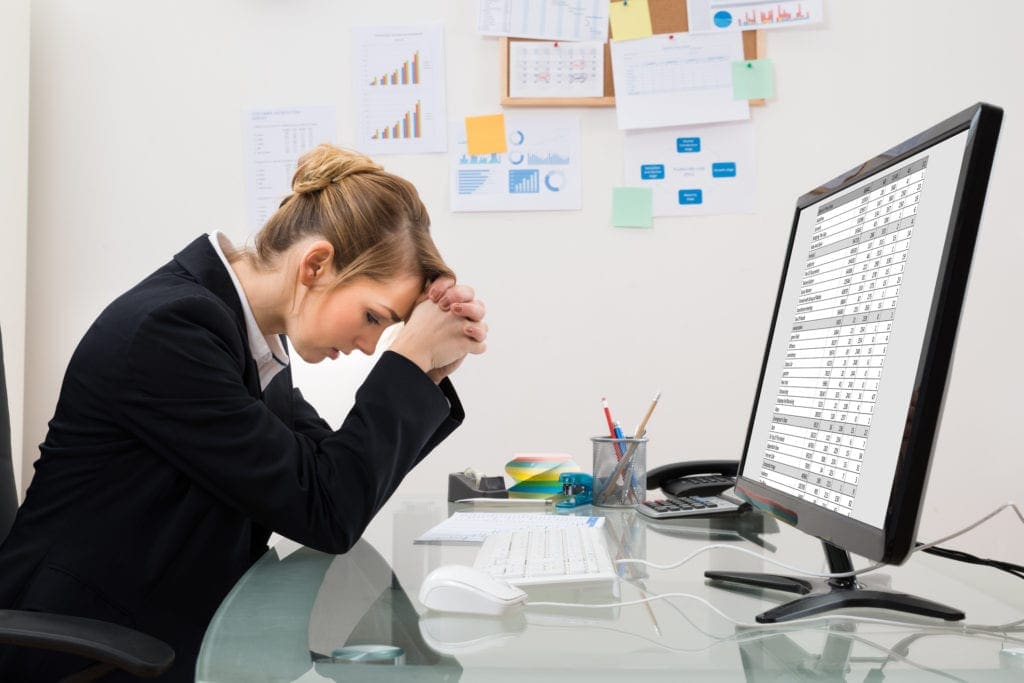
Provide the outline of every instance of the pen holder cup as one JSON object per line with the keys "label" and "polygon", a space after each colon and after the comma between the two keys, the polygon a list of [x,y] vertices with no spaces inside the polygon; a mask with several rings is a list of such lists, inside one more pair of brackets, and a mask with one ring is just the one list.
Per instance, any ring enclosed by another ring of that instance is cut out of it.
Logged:
{"label": "pen holder cup", "polygon": [[632,507],[645,501],[646,481],[646,453],[647,439],[599,437],[592,437],[593,453],[593,505],[608,507]]}

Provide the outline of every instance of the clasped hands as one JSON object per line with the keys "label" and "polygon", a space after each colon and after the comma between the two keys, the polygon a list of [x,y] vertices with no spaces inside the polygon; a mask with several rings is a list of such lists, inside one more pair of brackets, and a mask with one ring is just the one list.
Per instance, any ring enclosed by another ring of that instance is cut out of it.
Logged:
{"label": "clasped hands", "polygon": [[484,303],[476,298],[474,290],[466,285],[457,285],[452,278],[442,277],[431,283],[421,297],[409,318],[391,346],[391,350],[403,355],[420,367],[437,384],[457,369],[468,354],[479,354],[485,352],[488,327],[483,319],[486,313]]}

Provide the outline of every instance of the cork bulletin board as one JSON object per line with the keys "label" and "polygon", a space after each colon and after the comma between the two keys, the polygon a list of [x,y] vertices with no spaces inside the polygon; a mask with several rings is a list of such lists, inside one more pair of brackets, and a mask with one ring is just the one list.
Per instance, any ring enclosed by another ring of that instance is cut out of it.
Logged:
{"label": "cork bulletin board", "polygon": [[[612,107],[616,104],[611,66],[610,44],[606,42],[604,46],[604,58],[605,62],[603,95],[599,97],[513,97],[509,96],[510,70],[509,47],[512,42],[530,40],[528,39],[499,37],[501,104],[506,107]],[[687,13],[685,0],[648,0],[649,4],[653,33],[658,34],[685,33],[688,29]],[[743,38],[744,59],[751,60],[763,57],[763,39],[760,31],[743,31]],[[764,105],[765,99],[750,100],[750,105]]]}

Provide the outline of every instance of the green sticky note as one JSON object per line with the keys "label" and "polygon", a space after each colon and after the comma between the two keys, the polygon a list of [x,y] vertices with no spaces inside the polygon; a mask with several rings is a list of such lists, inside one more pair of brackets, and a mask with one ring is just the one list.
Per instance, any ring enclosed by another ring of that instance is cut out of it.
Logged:
{"label": "green sticky note", "polygon": [[614,187],[613,192],[613,206],[612,225],[618,227],[635,227],[648,228],[652,227],[653,192],[651,187]]}
{"label": "green sticky note", "polygon": [[733,98],[738,100],[761,99],[774,97],[774,81],[772,61],[768,59],[759,59],[731,62],[732,72]]}

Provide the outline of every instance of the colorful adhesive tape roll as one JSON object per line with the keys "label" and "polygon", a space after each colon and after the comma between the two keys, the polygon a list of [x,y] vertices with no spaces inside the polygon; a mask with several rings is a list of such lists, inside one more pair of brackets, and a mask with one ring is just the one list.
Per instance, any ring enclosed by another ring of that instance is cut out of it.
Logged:
{"label": "colorful adhesive tape roll", "polygon": [[523,498],[548,498],[562,493],[559,477],[562,472],[578,472],[582,470],[569,454],[545,453],[543,454],[518,454],[506,464],[505,471],[516,483],[509,488],[510,497]]}

